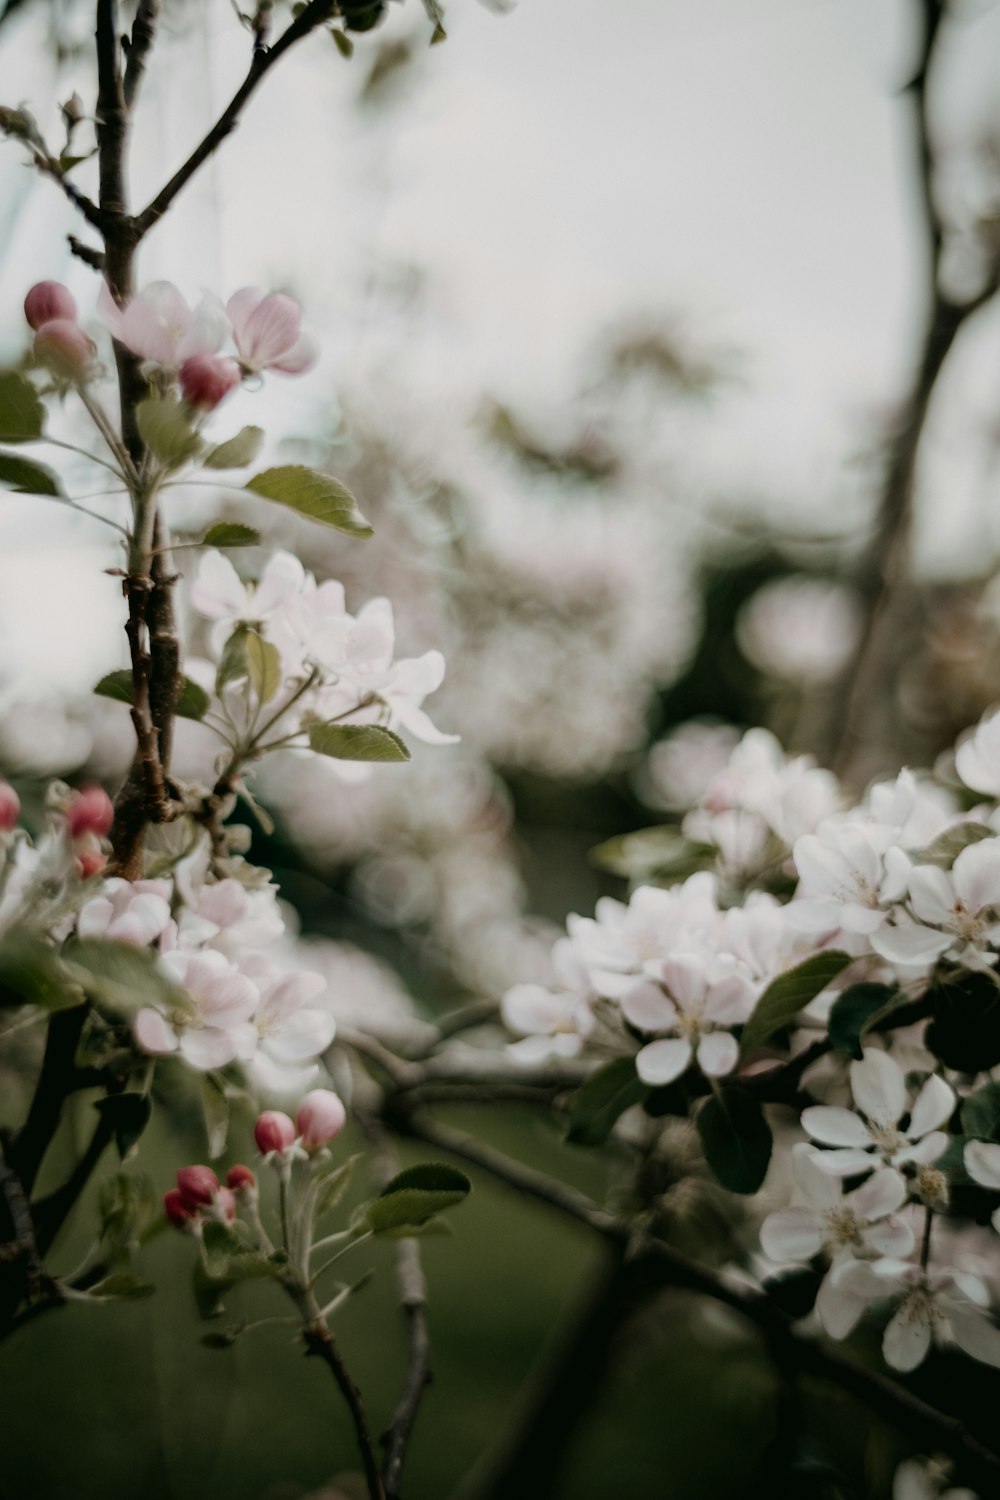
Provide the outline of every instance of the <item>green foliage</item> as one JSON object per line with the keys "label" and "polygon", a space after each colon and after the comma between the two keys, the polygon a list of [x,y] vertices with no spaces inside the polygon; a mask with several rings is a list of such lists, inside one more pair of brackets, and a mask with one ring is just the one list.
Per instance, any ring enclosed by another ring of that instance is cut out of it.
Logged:
{"label": "green foliage", "polygon": [[860,1061],[863,1055],[862,1040],[864,1034],[878,1018],[888,1014],[901,997],[890,986],[874,983],[859,983],[844,990],[831,1007],[828,1022],[828,1032],[834,1047]]}
{"label": "green foliage", "polygon": [[957,981],[936,983],[930,991],[932,1017],[925,1034],[925,1045],[945,1066],[975,1075],[1000,1065],[1000,990],[993,975],[966,972]]}
{"label": "green foliage", "polygon": [[309,727],[308,735],[311,748],[317,753],[339,759],[388,763],[405,762],[411,758],[405,743],[393,732],[378,725],[357,725],[315,724]]}
{"label": "green foliage", "polygon": [[918,864],[931,864],[946,869],[951,869],[955,859],[964,849],[972,844],[994,836],[992,830],[986,824],[970,821],[966,821],[945,830],[927,846],[913,854],[914,862]]}
{"label": "green foliage", "polygon": [[[185,677],[182,681],[174,711],[178,716],[195,721],[201,720],[210,703],[209,695],[196,683]],[[94,693],[130,705],[132,701],[132,672],[128,669],[121,669],[105,675],[93,689]]]}
{"label": "green foliage", "polygon": [[42,435],[44,427],[45,409],[33,385],[26,378],[15,371],[0,371],[0,440],[11,442],[29,441]]}
{"label": "green foliage", "polygon": [[722,1084],[704,1101],[696,1117],[696,1125],[706,1160],[720,1183],[735,1194],[753,1194],[760,1188],[766,1175],[773,1146],[772,1134],[759,1101],[748,1089],[735,1084]]}
{"label": "green foliage", "polygon": [[217,667],[215,688],[219,694],[228,683],[248,676],[249,672],[246,644],[249,627],[242,623],[237,625],[225,644]]}
{"label": "green foliage", "polygon": [[681,880],[712,863],[718,853],[713,846],[695,843],[686,838],[676,829],[666,825],[658,825],[607,840],[590,851],[590,860],[596,867],[636,882],[643,882],[655,877]]}
{"label": "green foliage", "polygon": [[185,992],[161,970],[153,953],[128,943],[102,938],[73,938],[65,945],[61,956],[66,971],[92,1000],[119,1014],[132,1016],[141,1006],[158,1003],[168,1009],[186,1011],[190,1007]]}
{"label": "green foliage", "polygon": [[289,508],[306,517],[355,537],[368,537],[374,533],[360,512],[355,499],[343,484],[329,476],[300,465],[290,465],[268,469],[254,476],[245,486],[247,490]]}
{"label": "green foliage", "polygon": [[266,1279],[283,1276],[285,1269],[283,1262],[262,1254],[244,1244],[235,1232],[226,1225],[216,1220],[207,1219],[202,1227],[201,1248],[203,1267],[207,1278],[218,1287],[221,1282],[227,1289],[241,1281]]}
{"label": "green foliage", "polygon": [[15,492],[36,494],[62,498],[64,493],[54,472],[46,466],[18,455],[0,452],[0,483]]}
{"label": "green foliage", "polygon": [[281,686],[282,678],[280,653],[273,644],[264,640],[257,631],[249,629],[245,636],[246,661],[251,685],[260,703],[265,704],[273,698]]}
{"label": "green foliage", "polygon": [[793,1023],[801,1009],[825,989],[852,960],[849,954],[832,950],[814,955],[776,978],[763,993],[744,1029],[741,1044],[744,1053],[764,1043],[777,1032]]}
{"label": "green foliage", "polygon": [[176,469],[199,453],[203,445],[201,439],[192,427],[189,410],[176,396],[172,395],[151,395],[140,402],[136,409],[136,420],[142,440],[153,456],[169,470]]}
{"label": "green foliage", "polygon": [[80,1003],[81,997],[78,986],[68,982],[57,956],[49,946],[23,932],[8,935],[0,944],[0,1007],[16,1007],[27,1004],[37,1005],[51,1011],[67,1008]]}
{"label": "green foliage", "polygon": [[966,1136],[988,1141],[1000,1142],[1000,1083],[991,1082],[965,1099],[961,1107],[961,1123]]}
{"label": "green foliage", "polygon": [[133,1092],[127,1092],[108,1096],[96,1102],[95,1107],[105,1120],[111,1123],[115,1142],[120,1158],[124,1161],[138,1141],[149,1122],[152,1114],[152,1104],[148,1096]]}
{"label": "green foliage", "polygon": [[207,1153],[210,1160],[215,1160],[224,1152],[228,1139],[230,1123],[230,1103],[224,1088],[211,1074],[207,1074],[201,1082],[200,1099],[206,1139]]}
{"label": "green foliage", "polygon": [[203,460],[205,467],[222,470],[243,467],[253,462],[257,456],[264,441],[264,431],[259,427],[250,425],[244,427],[233,437],[214,447],[205,454]]}
{"label": "green foliage", "polygon": [[421,1227],[439,1213],[462,1202],[471,1190],[471,1184],[465,1174],[446,1164],[428,1163],[407,1168],[391,1180],[377,1198],[363,1207],[356,1221],[357,1231],[379,1234],[410,1230]]}
{"label": "green foliage", "polygon": [[317,1221],[333,1210],[341,1201],[349,1186],[352,1178],[355,1164],[359,1158],[357,1154],[319,1179],[315,1212]]}
{"label": "green foliage", "polygon": [[566,1138],[572,1143],[588,1146],[600,1146],[607,1140],[618,1118],[629,1108],[643,1101],[649,1091],[637,1076],[634,1058],[617,1058],[595,1071],[576,1092],[571,1107]]}
{"label": "green foliage", "polygon": [[229,548],[258,545],[261,541],[261,534],[255,528],[235,522],[218,522],[211,526],[201,539],[201,545]]}
{"label": "green foliage", "polygon": [[102,1183],[98,1202],[101,1244],[106,1254],[113,1260],[132,1256],[161,1220],[160,1200],[151,1179],[144,1173],[135,1174],[120,1171]]}
{"label": "green foliage", "polygon": [[117,1273],[108,1277],[89,1289],[89,1296],[100,1299],[135,1300],[144,1299],[154,1294],[155,1288],[152,1284],[138,1277],[124,1273]]}

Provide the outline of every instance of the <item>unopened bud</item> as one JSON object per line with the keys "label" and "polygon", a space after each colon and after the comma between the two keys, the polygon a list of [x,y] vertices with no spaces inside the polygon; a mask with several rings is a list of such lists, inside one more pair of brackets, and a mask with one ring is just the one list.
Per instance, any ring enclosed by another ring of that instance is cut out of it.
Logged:
{"label": "unopened bud", "polygon": [[76,858],[80,876],[84,879],[90,879],[103,871],[107,863],[107,859],[104,853],[98,848],[89,848],[78,852]]}
{"label": "unopened bud", "polygon": [[194,1165],[179,1169],[176,1176],[177,1190],[187,1206],[194,1211],[201,1207],[211,1205],[219,1191],[218,1178],[212,1169],[203,1165]]}
{"label": "unopened bud", "polygon": [[69,131],[87,117],[84,103],[79,93],[75,91],[61,106],[61,111],[66,125]]}
{"label": "unopened bud", "polygon": [[296,1137],[295,1125],[287,1115],[278,1111],[266,1111],[259,1116],[254,1126],[254,1138],[259,1150],[264,1154],[285,1151],[292,1145]]}
{"label": "unopened bud", "polygon": [[217,1212],[228,1221],[233,1221],[236,1216],[236,1197],[231,1189],[224,1186],[219,1188],[215,1202]]}
{"label": "unopened bud", "polygon": [[226,1177],[226,1187],[235,1193],[250,1192],[256,1190],[256,1180],[254,1174],[247,1166],[239,1164],[230,1168]]}
{"label": "unopened bud", "polygon": [[186,1230],[196,1215],[196,1210],[188,1205],[180,1191],[175,1188],[165,1193],[163,1197],[163,1208],[169,1222],[175,1227]]}
{"label": "unopened bud", "polygon": [[296,1123],[303,1145],[309,1150],[314,1150],[326,1145],[340,1132],[346,1122],[346,1113],[343,1103],[337,1095],[327,1090],[320,1089],[312,1091],[303,1098],[297,1113]]}
{"label": "unopened bud", "polygon": [[241,369],[234,359],[215,355],[193,355],[182,363],[179,376],[182,395],[189,405],[210,412],[234,389],[241,383]]}
{"label": "unopened bud", "polygon": [[78,324],[68,319],[57,318],[43,324],[35,335],[34,352],[36,359],[58,377],[65,380],[77,380],[90,369],[94,355],[94,345]]}
{"label": "unopened bud", "polygon": [[9,783],[0,782],[0,832],[10,832],[17,825],[20,813],[20,801],[17,793]]}
{"label": "unopened bud", "polygon": [[45,324],[55,320],[61,320],[75,323],[77,316],[77,304],[69,290],[59,282],[48,280],[33,285],[26,295],[24,303],[24,314],[31,328],[37,331]]}
{"label": "unopened bud", "polygon": [[66,814],[66,827],[71,838],[77,838],[88,832],[105,838],[112,828],[114,809],[110,798],[103,788],[97,785],[89,785],[73,793]]}

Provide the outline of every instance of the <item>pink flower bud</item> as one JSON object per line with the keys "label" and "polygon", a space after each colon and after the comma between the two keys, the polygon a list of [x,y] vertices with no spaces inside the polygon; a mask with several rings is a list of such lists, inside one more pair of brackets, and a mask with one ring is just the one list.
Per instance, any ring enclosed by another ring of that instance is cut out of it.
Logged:
{"label": "pink flower bud", "polygon": [[17,825],[20,813],[20,800],[14,788],[5,782],[0,782],[0,831],[9,832]]}
{"label": "pink flower bud", "polygon": [[236,1193],[256,1190],[256,1180],[254,1174],[247,1166],[238,1164],[229,1169],[226,1179],[226,1187]]}
{"label": "pink flower bud", "polygon": [[63,284],[53,281],[43,281],[34,285],[27,294],[24,303],[25,316],[32,329],[37,330],[45,324],[58,320],[75,323],[77,316],[77,305],[72,295]]}
{"label": "pink flower bud", "polygon": [[94,354],[94,344],[76,323],[67,319],[54,319],[43,324],[36,333],[34,341],[34,353],[39,362],[44,364],[56,375],[65,379],[77,379],[86,373],[92,362]]}
{"label": "pink flower bud", "polygon": [[284,1113],[277,1111],[266,1111],[259,1116],[254,1126],[254,1138],[259,1149],[263,1154],[285,1151],[292,1145],[296,1137],[295,1127],[291,1119]]}
{"label": "pink flower bud", "polygon": [[66,827],[71,838],[77,838],[89,832],[103,838],[111,831],[114,815],[113,804],[104,789],[97,785],[89,785],[73,793],[66,815]]}
{"label": "pink flower bud", "polygon": [[202,1206],[211,1205],[219,1191],[219,1184],[217,1176],[209,1167],[202,1165],[196,1165],[179,1169],[176,1175],[177,1190],[184,1202],[193,1212]]}
{"label": "pink flower bud", "polygon": [[320,1089],[312,1091],[303,1098],[297,1113],[296,1122],[303,1145],[311,1151],[329,1143],[342,1129],[346,1120],[346,1112],[343,1104],[337,1095],[327,1090]]}
{"label": "pink flower bud", "polygon": [[236,1216],[236,1199],[234,1193],[227,1187],[223,1186],[219,1188],[217,1196],[217,1204],[222,1210],[227,1220],[232,1221]]}
{"label": "pink flower bud", "polygon": [[80,876],[84,879],[89,879],[103,871],[107,863],[107,859],[104,853],[99,849],[87,849],[77,854],[77,864]]}
{"label": "pink flower bud", "polygon": [[164,1211],[169,1222],[175,1227],[181,1229],[186,1229],[196,1214],[196,1210],[188,1205],[180,1191],[176,1188],[164,1193],[163,1202]]}
{"label": "pink flower bud", "polygon": [[189,405],[207,411],[213,410],[242,380],[240,365],[233,359],[215,355],[195,354],[186,359],[181,366],[179,376],[182,395]]}

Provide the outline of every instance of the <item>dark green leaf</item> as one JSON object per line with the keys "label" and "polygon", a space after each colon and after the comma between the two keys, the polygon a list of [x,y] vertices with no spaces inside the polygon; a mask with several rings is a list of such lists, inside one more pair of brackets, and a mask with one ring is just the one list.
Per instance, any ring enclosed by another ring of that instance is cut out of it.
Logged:
{"label": "dark green leaf", "polygon": [[202,441],[191,425],[190,413],[175,395],[154,395],[143,399],[136,408],[136,420],[142,440],[153,456],[170,469],[177,468],[197,454],[203,446]]}
{"label": "dark green leaf", "polygon": [[159,1221],[161,1214],[161,1200],[152,1181],[146,1174],[120,1171],[100,1185],[99,1210],[101,1226],[101,1241],[112,1257],[133,1254]]}
{"label": "dark green leaf", "polygon": [[27,441],[41,436],[44,426],[45,409],[32,383],[15,371],[0,371],[0,440],[11,442]]}
{"label": "dark green leaf", "polygon": [[143,1006],[157,1003],[167,1009],[186,1010],[190,1008],[186,993],[161,970],[153,953],[125,942],[99,938],[72,938],[62,950],[62,960],[69,974],[91,998],[117,1012],[130,1016]]}
{"label": "dark green leaf", "polygon": [[[198,684],[187,678],[183,678],[174,711],[178,716],[196,721],[202,718],[210,703],[209,695]],[[132,702],[132,672],[128,669],[122,669],[105,675],[94,688],[94,693],[130,705]]]}
{"label": "dark green leaf", "polygon": [[316,1204],[316,1218],[320,1219],[330,1212],[342,1199],[349,1186],[357,1156],[353,1156],[333,1171],[321,1179]]}
{"label": "dark green leaf", "polygon": [[776,978],[762,995],[744,1029],[741,1046],[744,1052],[761,1045],[777,1032],[793,1023],[801,1009],[825,989],[852,960],[851,955],[838,951],[824,951],[813,956]]}
{"label": "dark green leaf", "polygon": [[128,1274],[113,1274],[89,1289],[89,1294],[93,1297],[104,1299],[138,1300],[147,1298],[155,1293],[155,1287],[149,1282]]}
{"label": "dark green leaf", "polygon": [[963,1130],[967,1136],[988,1141],[1000,1142],[1000,1084],[991,1082],[965,1099],[961,1107],[961,1121]]}
{"label": "dark green leaf", "polygon": [[915,864],[931,864],[947,869],[951,868],[957,855],[970,845],[984,839],[994,837],[993,830],[983,823],[968,821],[956,825],[944,831],[926,847],[915,852],[912,856]]}
{"label": "dark green leaf", "polygon": [[45,465],[11,454],[0,452],[0,484],[16,492],[61,497],[64,493],[54,472]]}
{"label": "dark green leaf", "polygon": [[1000,1065],[1000,992],[993,976],[981,973],[965,973],[957,983],[935,983],[930,992],[932,1017],[925,1034],[925,1046],[947,1066],[973,1075]]}
{"label": "dark green leaf", "polygon": [[211,449],[204,457],[203,462],[206,467],[214,469],[229,469],[242,467],[253,462],[260,450],[264,439],[264,430],[256,426],[246,426],[230,439]]}
{"label": "dark green leaf", "polygon": [[261,533],[250,526],[232,522],[218,522],[209,528],[201,540],[202,545],[217,547],[239,547],[257,545],[261,542]]}
{"label": "dark green leaf", "polygon": [[116,1146],[122,1161],[126,1158],[139,1139],[149,1122],[152,1111],[152,1104],[148,1096],[132,1092],[108,1096],[96,1102],[95,1108],[112,1126]]}
{"label": "dark green leaf", "polygon": [[730,1191],[741,1194],[753,1194],[760,1188],[766,1175],[772,1151],[772,1135],[761,1105],[755,1096],[737,1084],[723,1085],[705,1100],[696,1117],[696,1125],[706,1160],[720,1183]]}
{"label": "dark green leaf", "polygon": [[366,1205],[360,1216],[358,1228],[376,1233],[421,1226],[435,1215],[463,1201],[471,1189],[471,1184],[465,1174],[450,1166],[438,1162],[409,1167],[393,1178],[377,1199]]}
{"label": "dark green leaf", "polygon": [[353,54],[354,48],[353,43],[349,37],[343,32],[336,28],[331,28],[331,34],[337,49],[344,58],[350,59]]}
{"label": "dark green leaf", "polygon": [[313,724],[308,730],[310,746],[315,752],[334,758],[357,761],[382,762],[404,762],[410,759],[409,751],[401,738],[392,731],[376,725]]}
{"label": "dark green leaf", "polygon": [[203,1224],[202,1239],[202,1253],[205,1272],[210,1281],[224,1284],[227,1289],[240,1281],[265,1279],[284,1275],[284,1268],[280,1263],[247,1247],[229,1227],[216,1220],[208,1220]]}
{"label": "dark green leaf", "polygon": [[863,1057],[861,1038],[874,1019],[886,1010],[897,993],[890,986],[874,983],[859,983],[844,990],[831,1007],[828,1020],[828,1032],[834,1047],[858,1060]]}
{"label": "dark green leaf", "polygon": [[0,941],[0,1007],[15,1007],[28,1004],[41,1006],[48,1010],[60,1010],[82,1002],[82,997],[77,986],[68,981],[53,950],[43,943],[23,933],[15,933]]}
{"label": "dark green leaf", "polygon": [[680,879],[713,863],[718,851],[712,846],[691,842],[674,827],[659,825],[613,838],[593,848],[589,855],[590,861],[599,868],[634,881],[644,881],[656,876],[670,876]]}
{"label": "dark green leaf", "polygon": [[251,629],[246,632],[245,643],[246,657],[250,681],[258,700],[262,704],[269,702],[279,690],[282,680],[281,661],[280,654],[273,644],[264,640],[255,630]]}
{"label": "dark green leaf", "polygon": [[229,682],[236,681],[248,676],[249,670],[246,647],[246,639],[250,628],[242,623],[238,624],[226,642],[221,655],[216,674],[216,692],[220,693]]}
{"label": "dark green leaf", "polygon": [[242,1334],[247,1326],[245,1322],[231,1324],[201,1336],[200,1342],[205,1347],[218,1350],[231,1348]]}
{"label": "dark green leaf", "polygon": [[357,537],[372,536],[372,529],[360,512],[354,498],[343,484],[329,476],[300,465],[290,465],[265,470],[248,481],[246,488],[254,493],[287,507],[311,519]]}
{"label": "dark green leaf", "polygon": [[588,1146],[603,1145],[621,1114],[644,1099],[648,1091],[637,1075],[633,1057],[615,1059],[592,1074],[576,1092],[571,1107],[566,1138],[573,1143]]}

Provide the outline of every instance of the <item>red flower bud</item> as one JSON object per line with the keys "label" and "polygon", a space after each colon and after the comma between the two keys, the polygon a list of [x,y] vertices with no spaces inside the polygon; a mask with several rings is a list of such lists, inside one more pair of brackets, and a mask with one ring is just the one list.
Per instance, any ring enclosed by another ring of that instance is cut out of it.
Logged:
{"label": "red flower bud", "polygon": [[251,1169],[244,1165],[235,1165],[227,1172],[226,1187],[236,1193],[244,1191],[253,1191],[256,1187],[256,1179]]}
{"label": "red flower bud", "polygon": [[9,832],[17,825],[20,813],[20,800],[14,788],[5,782],[0,782],[0,831]]}
{"label": "red flower bud", "polygon": [[102,786],[90,785],[73,793],[66,815],[66,827],[71,838],[77,838],[89,832],[103,838],[111,831],[114,815],[113,804]]}
{"label": "red flower bud", "polygon": [[54,320],[62,320],[74,323],[77,317],[77,305],[72,295],[63,284],[53,281],[43,281],[34,285],[27,294],[24,303],[24,311],[28,323],[34,331]]}
{"label": "red flower bud", "polygon": [[103,852],[98,849],[87,849],[77,855],[77,865],[81,878],[88,879],[100,873],[106,867],[107,859]]}
{"label": "red flower bud", "polygon": [[67,380],[79,378],[90,368],[94,354],[94,344],[76,323],[67,319],[54,319],[43,324],[36,333],[34,341],[34,352],[37,359],[44,364],[57,376]]}
{"label": "red flower bud", "polygon": [[219,1184],[216,1174],[208,1167],[201,1164],[178,1169],[176,1178],[178,1191],[187,1206],[193,1211],[202,1206],[210,1205],[219,1191]]}
{"label": "red flower bud", "polygon": [[292,1145],[296,1137],[295,1125],[287,1115],[278,1111],[266,1111],[259,1116],[255,1124],[254,1131],[255,1141],[261,1153],[282,1152]]}
{"label": "red flower bud", "polygon": [[307,1094],[300,1105],[296,1119],[296,1124],[304,1146],[308,1149],[317,1149],[329,1143],[341,1130],[346,1120],[346,1112],[343,1104],[337,1095],[327,1090],[317,1089]]}
{"label": "red flower bud", "polygon": [[164,1211],[169,1222],[177,1228],[184,1230],[196,1215],[196,1210],[188,1206],[180,1191],[176,1188],[164,1193],[163,1200]]}
{"label": "red flower bud", "polygon": [[181,364],[179,379],[182,395],[189,405],[207,411],[213,410],[231,391],[241,383],[241,372],[239,364],[231,358],[209,355],[192,355]]}

